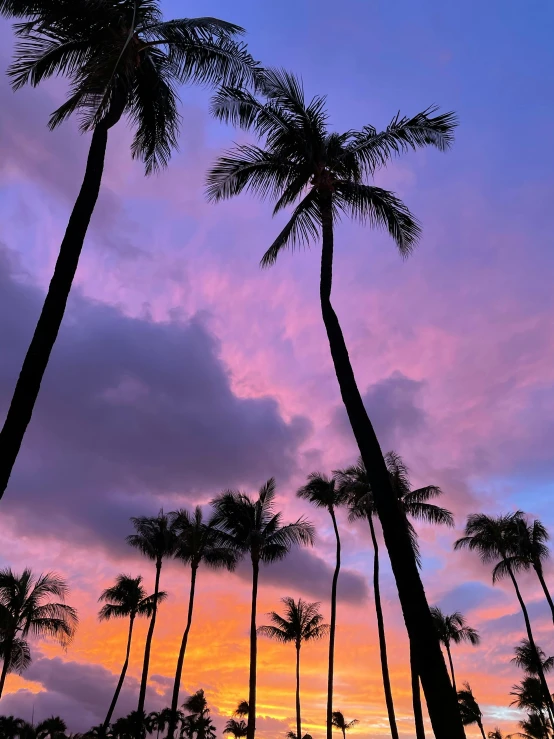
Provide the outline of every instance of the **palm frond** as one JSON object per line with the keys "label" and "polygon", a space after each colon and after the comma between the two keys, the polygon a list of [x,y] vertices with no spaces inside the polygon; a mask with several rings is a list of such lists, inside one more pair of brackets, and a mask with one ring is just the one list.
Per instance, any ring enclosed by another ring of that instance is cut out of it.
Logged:
{"label": "palm frond", "polygon": [[273,265],[281,251],[285,248],[293,249],[300,245],[308,245],[318,237],[320,231],[319,220],[320,214],[316,190],[311,190],[295,209],[289,221],[261,259],[260,265],[265,268]]}

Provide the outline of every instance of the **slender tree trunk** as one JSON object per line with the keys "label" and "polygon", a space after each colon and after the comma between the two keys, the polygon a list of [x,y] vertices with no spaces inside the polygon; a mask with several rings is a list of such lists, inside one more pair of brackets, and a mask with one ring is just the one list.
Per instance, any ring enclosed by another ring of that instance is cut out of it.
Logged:
{"label": "slender tree trunk", "polygon": [[384,690],[387,709],[392,739],[399,739],[398,729],[397,729],[389,671],[388,664],[386,640],[383,615],[380,594],[379,571],[379,553],[378,544],[372,518],[370,514],[368,518],[374,552],[373,582],[375,598],[375,605],[377,620],[380,651],[380,656]]}
{"label": "slender tree trunk", "polygon": [[487,739],[487,738],[485,734],[483,725],[481,721],[480,720],[477,722],[483,739]]}
{"label": "slender tree trunk", "polygon": [[36,402],[42,381],[63,317],[91,217],[95,207],[101,183],[108,135],[108,125],[99,123],[93,133],[83,183],[71,214],[39,320],[25,357],[4,424],[0,434],[0,500],[5,491]]}
{"label": "slender tree trunk", "polygon": [[297,735],[297,739],[302,739],[301,726],[301,716],[300,693],[300,651],[301,645],[299,641],[296,645],[296,713]]}
{"label": "slender tree trunk", "polygon": [[410,661],[411,675],[412,697],[416,735],[416,739],[425,739],[425,732],[422,707],[420,686],[420,682],[416,667],[413,653],[413,649],[410,644]]}
{"label": "slender tree trunk", "polygon": [[197,571],[198,567],[194,564],[191,568],[190,590],[189,594],[188,613],[186,627],[183,634],[177,665],[174,683],[168,733],[166,739],[173,739],[177,721],[177,715],[179,694],[181,682],[183,665],[193,614],[195,587]]}
{"label": "slender tree trunk", "polygon": [[327,704],[327,739],[332,739],[332,735],[333,727],[332,723],[333,701],[334,663],[336,620],[337,585],[341,564],[341,544],[334,508],[330,505],[329,510],[332,520],[336,541],[336,563],[332,581],[331,600],[331,613],[329,635],[328,685]]}
{"label": "slender tree trunk", "polygon": [[138,707],[137,708],[137,724],[135,733],[136,739],[140,739],[141,735],[141,730],[140,721],[144,711],[146,692],[148,677],[151,648],[157,613],[159,587],[162,562],[160,560],[156,562],[156,571],[153,609],[146,640],[142,674],[140,687]]}
{"label": "slender tree trunk", "polygon": [[456,686],[454,669],[452,657],[450,647],[449,643],[445,644],[448,657],[450,668],[452,684],[452,687],[457,698],[457,690]]}
{"label": "slender tree trunk", "polygon": [[247,739],[254,739],[256,724],[256,686],[257,664],[257,641],[256,620],[257,598],[259,570],[259,562],[257,558],[252,558],[253,569],[252,590],[251,617],[250,640],[250,662],[249,685],[249,707],[247,729]]}
{"label": "slender tree trunk", "polygon": [[544,592],[546,598],[551,610],[553,622],[554,622],[554,603],[551,596],[545,581],[542,567],[539,562],[539,564],[534,564],[533,566],[537,575]]}
{"label": "slender tree trunk", "polygon": [[341,394],[360,453],[368,474],[398,590],[403,614],[410,640],[414,647],[415,657],[436,739],[465,739],[463,727],[433,623],[408,532],[406,519],[395,498],[381,449],[359,392],[340,325],[330,300],[332,283],[333,235],[332,195],[320,192],[323,237],[320,292],[322,313]]}
{"label": "slender tree trunk", "polygon": [[105,736],[118,700],[125,678],[129,662],[132,638],[134,619],[134,615],[131,615],[130,620],[127,644],[125,660],[122,669],[118,683],[102,728],[103,736]]}
{"label": "slender tree trunk", "polygon": [[0,675],[0,697],[2,696],[5,684],[6,678],[8,673],[12,655],[13,637],[12,638],[7,646],[4,653],[4,657],[2,671]]}

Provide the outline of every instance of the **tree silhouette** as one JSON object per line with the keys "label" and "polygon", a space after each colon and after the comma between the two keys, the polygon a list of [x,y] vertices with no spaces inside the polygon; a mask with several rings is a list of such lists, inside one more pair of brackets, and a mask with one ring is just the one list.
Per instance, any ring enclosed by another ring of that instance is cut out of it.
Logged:
{"label": "tree silhouette", "polygon": [[[34,576],[30,569],[25,569],[19,576],[9,568],[0,570],[0,622],[3,644],[3,666],[0,678],[0,697],[2,694],[8,672],[14,669],[14,649],[17,655],[17,661],[22,668],[30,662],[30,653],[25,651],[23,644],[29,635],[52,638],[65,647],[74,636],[78,621],[77,612],[64,602],[68,589],[66,582],[53,572]],[[52,597],[59,599],[53,602]]]}
{"label": "tree silhouette", "polygon": [[514,650],[515,656],[510,660],[529,675],[538,676],[541,670],[545,673],[550,672],[554,666],[554,657],[547,657],[543,650],[537,645],[532,645],[527,639],[523,639],[520,643]]}
{"label": "tree silhouette", "polygon": [[382,452],[358,389],[340,324],[331,302],[334,238],[334,225],[343,214],[361,223],[386,228],[403,255],[408,255],[418,239],[419,227],[409,210],[394,194],[366,183],[380,167],[401,152],[426,146],[445,150],[451,145],[456,120],[453,114],[433,115],[434,110],[427,110],[409,119],[396,116],[385,131],[378,133],[373,126],[340,134],[329,131],[324,97],[318,97],[306,102],[301,81],[288,72],[269,70],[258,82],[260,99],[240,88],[225,88],[215,96],[212,111],[217,118],[253,131],[262,142],[262,146],[247,144],[236,147],[219,158],[208,174],[208,199],[217,201],[237,195],[246,190],[275,201],[274,213],[294,205],[291,218],[264,255],[262,266],[272,265],[282,250],[322,239],[320,289],[321,309],[341,394],[360,452],[369,475],[391,562],[410,639],[414,646],[434,730],[439,739],[463,739],[463,730],[442,654],[437,640],[405,520],[395,501]]}
{"label": "tree silhouette", "polygon": [[102,727],[105,734],[109,725],[123,685],[128,668],[135,618],[143,616],[147,618],[152,616],[155,602],[159,603],[167,597],[166,592],[158,592],[156,597],[152,595],[148,596],[142,584],[142,575],[134,578],[123,574],[119,574],[114,585],[104,590],[98,600],[104,603],[99,613],[99,621],[110,620],[116,618],[129,618],[129,627],[125,659],[117,686]]}
{"label": "tree silhouette", "polygon": [[[327,509],[331,518],[335,537],[336,547],[335,567],[332,581],[331,596],[331,615],[329,633],[328,682],[326,723],[327,731],[327,739],[332,739],[332,718],[335,642],[337,595],[337,587],[341,564],[341,543],[335,513],[335,509],[346,502],[346,495],[336,483],[334,479],[317,472],[309,475],[307,484],[301,487],[297,492],[298,497],[308,501],[314,506]],[[301,737],[301,731],[297,726],[297,735]]]}
{"label": "tree silhouette", "polygon": [[521,737],[524,739],[550,739],[551,735],[550,730],[545,724],[544,716],[530,712],[526,719],[519,722],[519,725],[522,731],[510,736],[516,736]]}
{"label": "tree silhouette", "polygon": [[453,689],[457,694],[454,669],[451,651],[451,644],[458,644],[466,642],[474,646],[480,644],[480,638],[478,632],[473,628],[468,626],[464,616],[459,611],[449,615],[443,613],[437,606],[431,607],[431,612],[440,641],[446,647],[451,672],[452,684]]}
{"label": "tree silhouette", "polygon": [[236,721],[233,717],[226,722],[223,734],[232,734],[236,739],[240,739],[247,736],[247,723],[243,720]]}
{"label": "tree silhouette", "polygon": [[0,736],[6,739],[17,739],[20,733],[21,728],[25,722],[22,720],[11,715],[9,716],[0,716]]}
{"label": "tree silhouette", "polygon": [[347,722],[342,712],[338,711],[334,711],[332,714],[332,726],[341,730],[343,735],[343,739],[346,739],[346,732],[360,722],[356,719]]}
{"label": "tree silhouette", "polygon": [[246,555],[250,556],[252,567],[252,590],[250,636],[250,667],[248,707],[248,739],[254,739],[256,719],[257,632],[256,627],[257,595],[260,563],[270,564],[286,557],[293,545],[312,545],[314,540],[314,527],[302,517],[293,523],[282,525],[282,514],[275,511],[275,481],[271,477],[260,490],[256,500],[246,494],[236,491],[227,491],[212,501],[214,512],[213,522],[220,532],[222,542],[231,548],[239,558]]}
{"label": "tree silhouette", "polygon": [[316,602],[309,603],[300,599],[296,601],[290,597],[285,597],[281,599],[285,607],[285,615],[282,616],[274,611],[269,614],[272,624],[259,627],[257,632],[282,643],[294,643],[296,650],[296,713],[297,737],[302,737],[301,724],[300,679],[300,651],[303,642],[318,640],[325,636],[329,631],[329,625],[323,623],[323,617],[319,611],[320,603]]}
{"label": "tree silhouette", "polygon": [[64,720],[58,716],[53,716],[46,719],[39,723],[36,728],[36,733],[37,739],[65,739],[66,735],[67,726]]}
{"label": "tree silhouette", "polygon": [[471,688],[468,682],[465,682],[463,690],[457,691],[457,698],[463,725],[466,726],[476,723],[484,739],[486,738],[482,722],[482,712],[474,696]]}
{"label": "tree silhouette", "polygon": [[185,710],[189,711],[189,715],[184,717],[182,723],[182,735],[189,739],[215,739],[215,728],[210,716],[210,711],[205,696],[204,691],[200,689],[184,701],[183,706]]}

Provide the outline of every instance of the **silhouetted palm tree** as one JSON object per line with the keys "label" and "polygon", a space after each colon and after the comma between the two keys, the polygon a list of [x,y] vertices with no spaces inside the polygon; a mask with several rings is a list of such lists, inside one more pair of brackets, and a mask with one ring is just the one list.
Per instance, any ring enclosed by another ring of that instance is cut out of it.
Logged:
{"label": "silhouetted palm tree", "polygon": [[346,732],[360,722],[356,718],[348,722],[346,721],[344,716],[342,712],[338,711],[334,711],[332,714],[332,726],[341,730],[343,735],[343,739],[346,739]]}
{"label": "silhouetted palm tree", "polygon": [[297,737],[302,737],[301,726],[300,679],[300,650],[303,642],[318,640],[325,636],[329,631],[329,625],[323,623],[323,617],[319,611],[320,603],[316,602],[309,603],[300,599],[296,601],[290,597],[285,597],[281,599],[285,607],[285,617],[275,612],[269,614],[272,624],[259,627],[258,632],[282,643],[294,643],[296,650],[296,715]]}
{"label": "silhouetted palm tree", "polygon": [[454,669],[451,651],[451,644],[458,644],[466,642],[476,647],[480,642],[480,637],[477,630],[467,625],[465,617],[459,611],[449,615],[443,613],[437,606],[431,607],[431,612],[440,641],[445,646],[447,653],[451,672],[452,686],[457,694]]}
{"label": "silhouetted palm tree", "polygon": [[[465,536],[457,540],[454,545],[455,550],[466,548],[472,551],[476,551],[484,564],[495,564],[493,571],[493,583],[505,575],[509,576],[514,588],[524,618],[528,639],[531,646],[536,649],[532,631],[530,619],[511,564],[509,558],[515,547],[515,540],[518,533],[517,521],[522,516],[521,511],[515,513],[502,515],[497,517],[493,517],[482,514],[473,514],[468,517],[465,529]],[[538,676],[542,686],[545,700],[552,716],[554,710],[552,699],[542,668],[539,666]]]}
{"label": "silhouetted palm tree", "polygon": [[247,736],[247,723],[243,720],[238,720],[231,718],[226,722],[223,734],[232,734],[236,739],[240,739]]}
{"label": "silhouetted palm tree", "polygon": [[487,733],[487,739],[509,739],[509,737],[504,737],[501,730],[497,727],[494,730]]}
{"label": "silhouetted palm tree", "polygon": [[247,700],[241,700],[237,706],[237,707],[233,713],[233,716],[241,718],[247,717],[249,714],[249,705]]}
{"label": "silhouetted palm tree", "polygon": [[282,525],[282,514],[275,511],[275,482],[272,477],[260,490],[256,500],[246,494],[236,491],[227,491],[212,501],[214,509],[214,523],[221,532],[222,541],[234,550],[239,558],[249,554],[252,566],[252,590],[250,634],[250,667],[248,707],[248,739],[254,739],[256,718],[257,633],[256,626],[257,595],[260,563],[269,564],[286,557],[292,546],[301,544],[312,545],[314,540],[314,527],[302,517],[293,523]]}
{"label": "silhouetted palm tree", "polygon": [[185,710],[189,711],[189,715],[185,716],[182,723],[182,735],[189,739],[215,739],[215,728],[210,716],[210,711],[205,697],[204,690],[200,689],[184,701],[183,706]]}
{"label": "silhouetted palm tree", "polygon": [[37,739],[65,739],[65,733],[67,729],[67,726],[64,720],[58,716],[53,716],[46,719],[39,723],[36,728],[36,733]]}
{"label": "silhouetted palm tree", "polygon": [[23,721],[22,720],[11,715],[12,716],[0,716],[0,736],[6,739],[17,739]]}
{"label": "silhouetted palm tree", "polygon": [[[171,718],[173,714],[172,710],[169,706],[157,712],[151,712],[148,717],[151,732],[155,731],[158,738],[161,731],[162,733],[166,728],[170,726]],[[183,717],[183,713],[177,710],[175,711],[176,717],[176,725]]]}
{"label": "silhouetted palm tree", "polygon": [[[341,543],[335,513],[335,509],[346,502],[347,497],[334,480],[318,472],[309,475],[307,484],[297,491],[297,496],[308,501],[317,507],[327,509],[331,518],[336,542],[336,558],[331,590],[331,613],[329,633],[328,682],[326,723],[327,729],[327,739],[332,739],[332,719],[333,697],[335,639],[336,623],[337,591],[338,580],[341,564]],[[298,736],[302,736],[299,729]]]}
{"label": "silhouetted palm tree", "polygon": [[118,618],[129,618],[129,627],[125,658],[119,679],[103,725],[103,732],[107,730],[117,703],[125,678],[129,662],[135,618],[143,616],[148,618],[152,616],[155,602],[159,603],[167,597],[166,592],[158,592],[156,597],[152,595],[148,596],[142,584],[142,576],[132,577],[120,573],[116,579],[115,585],[105,589],[99,597],[99,601],[104,603],[99,613],[100,621]]}
{"label": "silhouetted palm tree", "polygon": [[146,640],[142,674],[136,716],[139,717],[144,714],[144,707],[149,668],[150,654],[157,613],[158,597],[160,590],[160,577],[163,560],[172,557],[175,551],[176,543],[176,538],[172,528],[170,518],[161,510],[157,517],[136,517],[130,518],[137,533],[127,536],[127,543],[137,549],[145,556],[155,562],[155,584],[153,596],[153,608]]}
{"label": "silhouetted palm tree", "polygon": [[518,723],[522,731],[511,735],[512,736],[522,737],[522,739],[550,739],[551,734],[547,726],[545,729],[544,717],[542,717],[536,713],[529,713],[526,719]]}
{"label": "silhouetted palm tree", "polygon": [[254,131],[263,143],[262,147],[248,144],[236,147],[218,159],[208,175],[208,198],[217,201],[237,195],[246,189],[276,201],[274,213],[295,204],[291,218],[263,257],[262,266],[271,266],[284,248],[322,239],[320,302],[336,374],[351,426],[370,479],[410,638],[415,647],[434,731],[439,739],[463,739],[463,730],[442,654],[435,633],[404,518],[395,501],[381,449],[358,389],[340,324],[331,302],[335,222],[344,214],[362,223],[385,228],[393,238],[402,254],[408,255],[417,241],[420,229],[408,208],[391,192],[366,184],[365,180],[398,153],[430,145],[444,151],[451,145],[456,120],[454,114],[432,115],[435,110],[427,110],[409,119],[396,116],[385,131],[378,133],[373,126],[340,134],[329,132],[324,98],[318,96],[306,103],[301,80],[283,71],[267,71],[258,86],[262,94],[262,100],[241,89],[223,89],[215,98],[212,109],[217,118]]}
{"label": "silhouetted palm tree", "polygon": [[457,698],[463,725],[465,726],[473,724],[477,724],[483,738],[486,739],[484,728],[482,722],[482,712],[474,696],[471,688],[468,682],[464,682],[464,690],[457,691]]}
{"label": "silhouetted palm tree", "polygon": [[554,657],[546,657],[545,653],[540,646],[531,644],[528,639],[523,639],[520,643],[514,650],[515,655],[511,661],[530,675],[539,676],[540,666],[545,674],[551,671],[554,666]]}
{"label": "silhouetted palm tree", "polygon": [[27,19],[14,27],[18,42],[15,47],[14,61],[8,71],[14,90],[28,83],[35,87],[47,78],[62,74],[70,79],[70,97],[50,116],[49,127],[55,128],[74,113],[80,114],[82,131],[93,132],[83,183],[69,220],[45,302],[23,365],[0,437],[0,499],[5,490],[35,404],[46,367],[59,330],[89,224],[100,189],[109,130],[125,115],[135,131],[130,153],[144,162],[148,174],[166,166],[177,143],[180,126],[177,85],[187,83],[227,84],[252,77],[255,65],[244,47],[233,39],[243,31],[240,27],[214,18],[182,19],[163,22],[159,0],[73,0],[54,3],[49,0],[0,0],[0,15]]}
{"label": "silhouetted palm tree", "polygon": [[510,705],[515,705],[517,708],[535,713],[539,718],[543,726],[544,732],[548,734],[549,729],[552,725],[551,716],[549,720],[549,706],[545,700],[543,688],[540,679],[534,676],[528,675],[521,680],[521,682],[513,686],[510,693],[514,698]]}
{"label": "silhouetted palm tree", "polygon": [[[56,574],[50,573],[34,576],[30,569],[25,569],[20,576],[9,568],[0,570],[0,621],[4,645],[3,650],[3,666],[0,678],[0,696],[2,695],[7,674],[14,666],[13,650],[19,653],[18,661],[22,665],[30,660],[30,653],[23,655],[24,650],[23,643],[30,634],[40,637],[51,637],[64,646],[70,642],[74,635],[78,621],[77,612],[64,602],[68,589],[66,582]],[[53,602],[52,597],[59,599]]]}
{"label": "silhouetted palm tree", "polygon": [[29,643],[25,640],[17,637],[13,639],[4,636],[1,622],[3,613],[0,607],[0,660],[7,665],[7,674],[14,673],[22,674],[30,665],[32,661]]}

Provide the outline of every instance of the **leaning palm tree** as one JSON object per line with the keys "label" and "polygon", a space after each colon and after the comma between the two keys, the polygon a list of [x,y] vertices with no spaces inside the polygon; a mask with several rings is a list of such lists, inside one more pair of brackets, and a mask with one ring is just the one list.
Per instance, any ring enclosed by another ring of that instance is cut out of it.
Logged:
{"label": "leaning palm tree", "polygon": [[381,449],[358,389],[339,321],[331,303],[334,237],[334,225],[343,214],[365,224],[384,227],[393,238],[402,254],[408,255],[416,243],[420,232],[418,224],[408,209],[395,194],[365,183],[378,168],[403,151],[431,145],[443,151],[451,145],[456,120],[453,114],[433,115],[434,110],[427,110],[411,118],[395,117],[385,131],[379,132],[372,126],[340,134],[329,131],[324,97],[316,97],[307,103],[300,79],[282,71],[267,71],[259,81],[260,99],[242,89],[224,88],[216,96],[211,110],[217,118],[253,131],[262,141],[262,146],[242,145],[221,156],[208,174],[208,198],[217,201],[237,195],[246,189],[276,201],[274,213],[295,204],[291,218],[262,259],[263,267],[273,264],[283,249],[322,239],[320,297],[322,313],[341,394],[360,452],[369,475],[391,562],[410,639],[414,646],[434,730],[439,739],[463,739],[463,730],[442,654],[436,636],[404,517],[395,502]]}
{"label": "leaning palm tree", "polygon": [[463,725],[466,726],[473,724],[477,724],[483,738],[486,739],[484,728],[482,722],[482,712],[474,696],[469,683],[465,682],[463,690],[457,691],[457,698]]}
{"label": "leaning palm tree", "polygon": [[344,716],[342,712],[338,711],[333,711],[332,716],[332,726],[341,730],[343,735],[343,739],[346,739],[346,732],[360,722],[356,718],[348,722],[346,721]]}
{"label": "leaning palm tree", "polygon": [[260,488],[257,500],[239,491],[226,491],[211,502],[214,508],[214,523],[220,532],[221,540],[236,552],[237,557],[250,556],[252,568],[252,590],[250,632],[250,662],[248,712],[248,739],[254,739],[256,722],[257,631],[256,622],[258,583],[260,563],[269,564],[286,557],[293,545],[313,545],[315,535],[313,525],[302,517],[295,522],[283,525],[281,512],[275,512],[275,480],[271,478]]}
{"label": "leaning palm tree", "polygon": [[[455,550],[465,548],[477,552],[483,564],[494,564],[493,575],[493,583],[497,582],[502,576],[508,576],[513,585],[524,619],[528,640],[532,648],[536,650],[531,624],[527,608],[522,596],[509,558],[515,547],[518,534],[518,527],[517,522],[521,517],[521,511],[496,517],[492,517],[485,514],[472,514],[468,517],[465,529],[465,536],[457,540],[454,545]],[[538,677],[542,686],[545,701],[549,708],[550,714],[554,715],[554,706],[542,666],[538,665]]]}
{"label": "leaning palm tree", "polygon": [[273,611],[269,614],[272,624],[259,627],[257,632],[282,643],[294,643],[296,651],[296,737],[302,737],[301,726],[300,679],[300,652],[302,643],[322,639],[329,631],[329,625],[323,623],[323,617],[319,610],[321,604],[317,602],[309,603],[300,599],[296,601],[290,597],[285,597],[281,599],[285,607],[285,615],[283,616]]}
{"label": "leaning palm tree", "polygon": [[120,573],[117,577],[114,585],[104,590],[98,600],[104,603],[99,613],[100,621],[123,618],[129,618],[129,626],[125,658],[117,686],[102,727],[105,733],[109,725],[123,685],[128,667],[135,619],[142,616],[148,618],[152,616],[155,602],[158,604],[168,596],[165,592],[158,592],[157,597],[147,594],[142,584],[142,575],[134,578]]}
{"label": "leaning palm tree", "polygon": [[136,517],[130,518],[137,533],[127,536],[127,543],[137,549],[145,556],[155,562],[155,584],[153,597],[153,604],[149,627],[146,640],[141,681],[140,685],[139,698],[136,716],[143,716],[148,676],[151,648],[157,615],[158,599],[160,591],[160,578],[163,561],[175,555],[176,539],[169,516],[160,511],[157,517]]}
{"label": "leaning palm tree", "polygon": [[[3,666],[0,678],[0,697],[3,692],[7,674],[14,666],[13,650],[21,652],[24,643],[30,634],[40,637],[51,637],[65,647],[74,636],[78,620],[76,610],[64,602],[68,591],[67,583],[55,573],[47,573],[35,576],[30,569],[25,569],[19,576],[9,568],[0,570],[0,622],[4,644],[3,655]],[[24,659],[30,661],[30,654],[26,654]]]}
{"label": "leaning palm tree", "polygon": [[173,739],[176,726],[176,719],[180,687],[184,660],[193,614],[196,581],[198,569],[202,563],[213,570],[226,569],[231,571],[235,568],[237,561],[236,552],[222,542],[212,519],[204,521],[202,510],[198,505],[192,515],[184,508],[171,514],[171,525],[176,537],[175,557],[190,567],[191,571],[187,621],[183,634],[176,669],[172,698],[171,711],[174,717],[170,718],[167,739]]}
{"label": "leaning palm tree", "polygon": [[61,324],[88,227],[100,189],[109,130],[125,115],[135,131],[131,151],[133,157],[144,161],[147,175],[166,166],[177,143],[180,126],[177,85],[185,83],[225,84],[252,79],[256,67],[244,46],[233,39],[243,31],[239,26],[213,18],[183,19],[163,21],[160,0],[0,0],[0,15],[26,19],[14,27],[17,38],[13,63],[8,71],[14,90],[28,84],[36,86],[46,79],[59,74],[67,75],[70,83],[70,97],[50,116],[49,127],[55,128],[76,112],[80,117],[82,130],[92,134],[84,180],[69,221],[43,308],[25,358],[0,437],[0,499],[5,491],[39,392],[42,379]]}
{"label": "leaning palm tree", "polygon": [[36,733],[37,739],[65,739],[66,735],[67,726],[64,720],[58,716],[53,716],[46,719],[39,723],[36,728]]}
{"label": "leaning palm tree", "polygon": [[468,626],[465,618],[462,613],[458,612],[451,614],[444,614],[438,607],[434,606],[431,610],[432,615],[440,642],[443,644],[447,652],[451,675],[453,689],[457,694],[454,669],[451,651],[451,645],[466,642],[476,647],[480,642],[480,637],[476,629]]}
{"label": "leaning palm tree", "polygon": [[[326,724],[327,734],[327,739],[331,739],[333,726],[332,721],[335,641],[338,579],[341,565],[341,542],[335,514],[336,508],[346,502],[346,495],[334,479],[317,472],[309,475],[307,484],[301,487],[297,492],[297,496],[302,499],[307,500],[314,506],[327,509],[332,521],[336,545],[335,567],[332,581],[331,594],[331,614],[329,632],[328,682]],[[299,729],[296,736],[302,736]]]}

